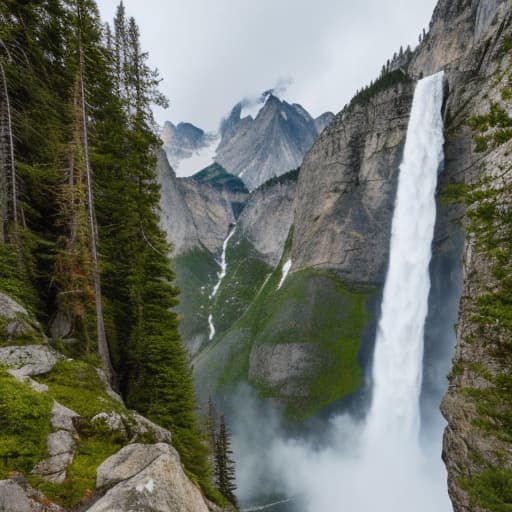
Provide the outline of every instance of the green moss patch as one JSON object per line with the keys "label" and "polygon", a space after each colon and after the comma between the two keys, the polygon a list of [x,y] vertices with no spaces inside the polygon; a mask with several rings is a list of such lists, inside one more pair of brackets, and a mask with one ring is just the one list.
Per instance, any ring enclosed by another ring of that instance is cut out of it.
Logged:
{"label": "green moss patch", "polygon": [[475,475],[470,479],[463,479],[462,486],[468,493],[472,502],[490,512],[512,512],[512,469],[508,468],[489,468],[480,473]]}
{"label": "green moss patch", "polygon": [[205,248],[195,248],[175,258],[174,263],[176,278],[176,283],[181,291],[179,297],[179,304],[176,308],[180,318],[180,331],[183,339],[189,340],[199,335],[206,335],[208,331],[208,317],[210,304],[209,296],[216,280],[219,267],[210,253]]}
{"label": "green moss patch", "polygon": [[264,262],[262,257],[248,240],[235,233],[226,250],[227,272],[217,293],[213,300],[211,309],[217,334],[224,332],[236,322],[245,312],[260,289],[267,276],[272,272],[272,268]]}
{"label": "green moss patch", "polygon": [[51,398],[45,394],[39,394],[32,390],[28,384],[18,382],[3,369],[0,370],[0,479],[5,479],[11,471],[29,473],[36,463],[47,456],[46,438],[50,431],[50,419],[52,404]]}
{"label": "green moss patch", "polygon": [[104,385],[97,374],[93,366],[86,362],[77,360],[70,361],[66,360],[57,362],[49,374],[37,379],[48,386],[50,395],[61,404],[73,410],[85,418],[93,418],[97,413],[113,411],[126,412],[125,408],[106,393]]}

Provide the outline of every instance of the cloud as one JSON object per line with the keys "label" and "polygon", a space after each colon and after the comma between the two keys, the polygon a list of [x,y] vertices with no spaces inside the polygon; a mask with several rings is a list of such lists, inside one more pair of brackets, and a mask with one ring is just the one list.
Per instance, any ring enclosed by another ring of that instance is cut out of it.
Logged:
{"label": "cloud", "polygon": [[[129,15],[133,15],[140,25],[143,45],[149,51],[153,65],[159,68],[164,79],[161,86],[172,104],[168,111],[157,111],[157,120],[190,121],[207,130],[216,129],[221,118],[242,98],[251,98],[270,88],[282,77],[291,77],[294,81],[283,95],[289,102],[299,102],[316,116],[326,110],[339,111],[357,89],[367,83],[378,74],[382,65],[401,45],[414,44],[421,29],[427,25],[436,0],[395,0],[389,3],[378,0],[338,0],[318,0],[314,2],[303,0],[215,0],[145,0],[124,0]],[[112,18],[118,0],[98,0],[104,19]]]}

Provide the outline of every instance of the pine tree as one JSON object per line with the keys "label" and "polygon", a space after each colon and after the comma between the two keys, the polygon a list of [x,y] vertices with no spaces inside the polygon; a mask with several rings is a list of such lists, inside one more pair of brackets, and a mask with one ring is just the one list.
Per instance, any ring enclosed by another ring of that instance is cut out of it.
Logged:
{"label": "pine tree", "polygon": [[230,435],[226,426],[224,414],[220,413],[219,430],[215,447],[215,465],[216,485],[218,489],[225,498],[237,508],[239,507],[235,493],[236,489],[235,480],[235,464],[232,458],[233,453],[231,447]]}

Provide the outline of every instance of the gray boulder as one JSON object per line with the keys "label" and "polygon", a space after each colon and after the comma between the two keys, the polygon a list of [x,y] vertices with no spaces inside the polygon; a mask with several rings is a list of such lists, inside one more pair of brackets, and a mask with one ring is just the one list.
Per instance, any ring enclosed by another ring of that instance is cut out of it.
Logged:
{"label": "gray boulder", "polygon": [[45,338],[38,323],[31,317],[26,309],[6,294],[0,292],[0,323],[1,329],[0,336],[5,338],[9,344],[18,337],[34,337],[39,336]]}
{"label": "gray boulder", "polygon": [[52,411],[51,424],[54,430],[65,430],[71,432],[75,432],[75,430],[73,422],[73,418],[78,418],[79,414],[67,408],[55,401],[54,400]]}
{"label": "gray boulder", "polygon": [[169,445],[161,443],[154,445],[131,445],[124,448],[104,462],[98,470],[98,485],[107,485],[121,480],[98,501],[89,508],[88,512],[124,512],[130,510],[141,512],[209,512],[205,501],[198,488],[192,484],[183,471],[177,454]]}
{"label": "gray boulder", "polygon": [[177,452],[167,444],[163,443],[153,445],[137,444],[132,444],[125,447],[109,458],[100,465],[97,471],[97,476],[96,487],[100,488],[113,485],[130,478],[139,473],[163,454],[167,454],[179,459]]}
{"label": "gray boulder", "polygon": [[141,434],[148,434],[153,435],[158,443],[170,443],[172,436],[171,432],[164,428],[154,423],[148,419],[141,415],[135,411],[132,411],[133,415],[133,421],[135,422],[134,429],[136,433]]}
{"label": "gray boulder", "polygon": [[0,347],[0,364],[17,370],[16,375],[12,375],[18,377],[39,375],[48,373],[58,361],[64,358],[62,355],[47,345],[29,345],[25,346],[16,346]]}
{"label": "gray boulder", "polygon": [[67,474],[67,470],[73,459],[76,446],[75,438],[77,435],[73,422],[74,418],[80,417],[77,413],[69,409],[55,401],[52,408],[51,425],[55,432],[48,435],[47,440],[48,458],[40,462],[33,468],[32,473],[36,474],[46,481],[54,483],[62,483],[66,478]]}
{"label": "gray boulder", "polygon": [[0,512],[31,512],[31,502],[25,493],[22,487],[12,480],[2,480],[0,483]]}

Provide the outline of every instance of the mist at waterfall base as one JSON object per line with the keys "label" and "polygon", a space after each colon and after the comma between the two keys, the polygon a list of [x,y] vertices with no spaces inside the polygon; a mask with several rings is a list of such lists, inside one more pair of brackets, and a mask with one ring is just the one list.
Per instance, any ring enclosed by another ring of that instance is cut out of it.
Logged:
{"label": "mist at waterfall base", "polygon": [[422,388],[424,327],[427,315],[430,286],[429,267],[435,220],[435,193],[438,170],[442,162],[443,132],[441,113],[444,76],[440,73],[419,82],[415,94],[400,173],[392,230],[389,267],[383,294],[382,309],[376,340],[372,377],[372,404],[365,419],[356,419],[347,414],[332,418],[320,438],[294,439],[280,429],[280,420],[270,407],[261,405],[248,389],[241,389],[234,401],[234,449],[237,456],[237,482],[242,503],[254,503],[262,498],[262,490],[279,502],[283,496],[292,497],[291,505],[268,507],[270,511],[319,512],[337,511],[368,512],[376,510],[383,512],[447,512],[452,509],[447,493],[446,472],[441,459],[441,443],[443,423],[438,410],[422,411],[429,416],[426,427],[420,426],[420,397]]}

